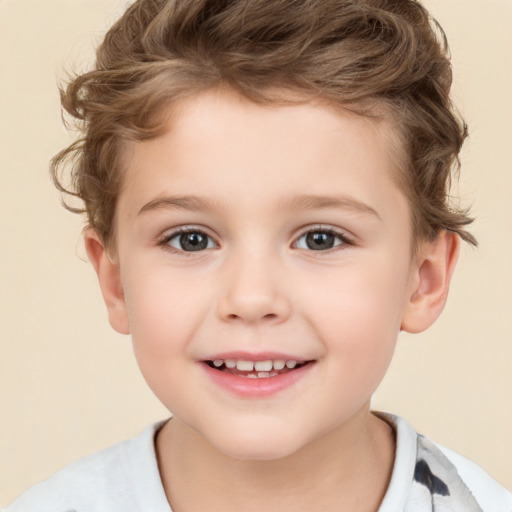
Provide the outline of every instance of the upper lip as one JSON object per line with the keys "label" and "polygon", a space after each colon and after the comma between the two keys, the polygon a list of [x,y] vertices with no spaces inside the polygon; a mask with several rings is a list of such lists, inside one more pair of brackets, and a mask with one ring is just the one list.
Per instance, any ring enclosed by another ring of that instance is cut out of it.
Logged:
{"label": "upper lip", "polygon": [[205,361],[224,360],[230,359],[235,360],[253,361],[282,360],[288,361],[291,360],[301,363],[312,360],[313,359],[302,357],[287,353],[268,351],[253,353],[245,351],[232,351],[228,352],[224,352],[211,355],[201,360]]}

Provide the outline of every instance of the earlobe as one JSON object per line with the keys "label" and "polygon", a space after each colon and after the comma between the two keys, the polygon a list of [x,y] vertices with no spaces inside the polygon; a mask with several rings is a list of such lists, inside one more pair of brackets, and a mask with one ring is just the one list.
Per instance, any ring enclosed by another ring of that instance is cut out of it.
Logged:
{"label": "earlobe", "polygon": [[445,230],[440,232],[434,241],[425,242],[420,251],[414,270],[411,289],[402,319],[401,330],[413,333],[421,332],[428,328],[440,315],[446,303],[450,282],[457,261],[459,250],[459,236],[455,233]]}
{"label": "earlobe", "polygon": [[85,246],[89,259],[97,274],[101,290],[107,308],[110,325],[117,331],[122,334],[129,334],[130,332],[123,288],[121,282],[119,264],[111,259],[101,239],[94,229],[90,228],[85,231],[84,236]]}

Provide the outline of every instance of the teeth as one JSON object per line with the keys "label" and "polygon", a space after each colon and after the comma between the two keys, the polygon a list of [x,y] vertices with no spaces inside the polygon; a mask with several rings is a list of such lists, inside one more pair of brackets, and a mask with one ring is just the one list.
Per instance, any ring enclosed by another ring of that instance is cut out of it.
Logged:
{"label": "teeth", "polygon": [[245,361],[241,360],[236,362],[236,366],[237,370],[242,371],[253,371],[254,367],[254,363],[251,361]]}
{"label": "teeth", "polygon": [[224,364],[226,368],[231,369],[235,368],[239,371],[244,372],[254,372],[256,373],[248,374],[247,377],[254,378],[260,377],[264,378],[278,375],[277,371],[282,370],[285,368],[294,369],[299,363],[295,360],[275,360],[255,361],[228,359],[225,360],[217,359],[213,361],[213,366],[220,369]]}
{"label": "teeth", "polygon": [[266,360],[268,361],[261,361],[255,362],[254,367],[255,371],[267,372],[271,370],[273,366],[273,364],[271,360]]}

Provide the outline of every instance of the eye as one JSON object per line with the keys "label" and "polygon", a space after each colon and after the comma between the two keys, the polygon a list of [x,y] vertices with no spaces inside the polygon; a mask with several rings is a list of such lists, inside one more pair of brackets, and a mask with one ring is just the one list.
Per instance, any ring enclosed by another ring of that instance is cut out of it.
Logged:
{"label": "eye", "polygon": [[183,252],[195,252],[216,247],[216,245],[212,238],[202,231],[195,229],[182,229],[167,236],[161,241],[161,245],[166,245]]}
{"label": "eye", "polygon": [[305,233],[297,240],[296,245],[297,248],[318,251],[325,251],[344,244],[350,244],[350,240],[345,236],[331,229],[322,229],[318,228],[318,229],[311,230]]}

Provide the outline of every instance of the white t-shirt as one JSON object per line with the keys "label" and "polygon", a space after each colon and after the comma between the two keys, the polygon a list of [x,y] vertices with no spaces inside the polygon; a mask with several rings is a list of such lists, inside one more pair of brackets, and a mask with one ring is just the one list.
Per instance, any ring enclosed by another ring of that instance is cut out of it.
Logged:
{"label": "white t-shirt", "polygon": [[[139,436],[72,463],[49,479],[32,487],[2,512],[172,512],[164,491],[158,469],[154,445],[155,434],[164,422],[160,422],[150,426]],[[495,481],[476,464],[418,434],[404,419],[389,414],[375,413],[395,428],[397,442],[394,466],[389,487],[378,512],[512,512],[512,494]]]}

